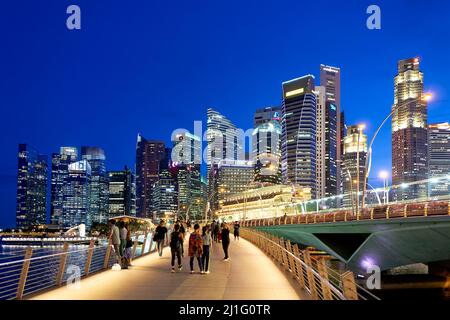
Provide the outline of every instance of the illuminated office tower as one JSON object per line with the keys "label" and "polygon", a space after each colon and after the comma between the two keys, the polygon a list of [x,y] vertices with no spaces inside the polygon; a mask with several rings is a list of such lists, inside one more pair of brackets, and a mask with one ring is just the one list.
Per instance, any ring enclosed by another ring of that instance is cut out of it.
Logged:
{"label": "illuminated office tower", "polygon": [[326,175],[325,156],[326,152],[325,141],[325,119],[326,95],[325,87],[321,86],[315,86],[316,102],[316,189],[316,196],[318,199],[326,197]]}
{"label": "illuminated office tower", "polygon": [[256,110],[255,114],[254,115],[254,128],[256,129],[259,125],[264,124],[271,121],[276,121],[280,122],[281,120],[281,107],[277,106],[272,106]]}
{"label": "illuminated office tower", "polygon": [[253,181],[254,177],[254,165],[252,161],[238,160],[223,160],[218,163],[217,168],[217,176],[218,198],[219,204],[224,201],[226,196],[229,195],[239,193],[248,190],[249,186]]}
{"label": "illuminated office tower", "polygon": [[323,104],[323,109],[325,124],[324,140],[325,148],[325,196],[332,196],[338,194],[338,187],[340,183],[341,143],[341,116],[340,93],[340,68],[324,65],[320,65],[320,86],[324,88],[325,92],[325,100]]}
{"label": "illuminated office tower", "polygon": [[138,217],[147,218],[153,216],[152,199],[152,191],[153,185],[159,180],[159,172],[160,162],[165,156],[165,145],[163,141],[146,140],[142,135],[138,134],[136,152],[136,212]]}
{"label": "illuminated office tower", "polygon": [[210,203],[209,209],[213,211],[217,210],[218,206],[217,173],[217,166],[220,161],[225,160],[236,160],[245,158],[243,147],[238,140],[238,135],[236,126],[227,118],[212,108],[207,109],[207,131],[206,135],[207,139],[207,166],[208,188],[208,199]]}
{"label": "illuminated office tower", "polygon": [[42,155],[35,149],[26,144],[19,144],[18,149],[18,176],[17,185],[16,224],[17,228],[24,228],[32,226],[41,225],[46,223],[46,204],[48,172],[46,155]]}
{"label": "illuminated office tower", "polygon": [[282,115],[282,174],[284,183],[291,184],[305,188],[310,188],[312,197],[315,198],[316,194],[316,96],[314,92],[314,76],[309,75],[282,83],[283,94]]}
{"label": "illuminated office tower", "polygon": [[367,137],[363,132],[363,127],[354,125],[355,126],[348,126],[347,130],[347,134],[344,138],[344,155],[342,169],[343,173],[344,199],[344,206],[348,207],[352,206],[356,208],[357,205],[361,203],[362,198],[360,195],[358,204],[356,195],[358,191],[362,194],[364,183],[365,167],[365,163],[367,156]]}
{"label": "illuminated office tower", "polygon": [[[427,127],[427,104],[423,92],[423,74],[420,70],[419,65],[420,63],[418,58],[413,58],[399,61],[398,66],[398,73],[394,80],[395,84],[394,89],[394,103],[392,107],[392,175],[393,185],[405,184],[417,181],[428,179],[428,150]],[[409,185],[402,188],[395,189],[394,196],[396,200],[402,200],[419,198],[427,196],[427,185],[423,183],[413,185]]]}
{"label": "illuminated office tower", "polygon": [[96,147],[89,147],[83,146],[81,149],[81,155],[82,159],[87,160],[91,168],[90,201],[91,206],[90,211],[92,222],[103,223],[107,223],[109,210],[108,199],[109,190],[108,185],[108,177],[106,169],[106,157],[103,149]]}
{"label": "illuminated office tower", "polygon": [[182,218],[187,216],[191,219],[202,218],[203,210],[202,191],[201,180],[201,141],[200,137],[193,135],[186,131],[176,133],[172,136],[173,146],[172,159],[176,174],[176,181],[178,197],[178,213]]}
{"label": "illuminated office tower", "polygon": [[444,123],[440,123],[430,124],[428,127],[428,152],[429,160],[428,164],[430,181],[429,184],[429,195],[433,197],[436,196],[448,196],[450,193],[450,124],[446,122]]}
{"label": "illuminated office tower", "polygon": [[62,216],[63,212],[64,186],[69,176],[69,165],[74,162],[78,161],[78,152],[77,148],[73,147],[61,147],[59,153],[52,153],[51,189],[50,216],[51,223],[55,225],[62,226],[63,224]]}
{"label": "illuminated office tower", "polygon": [[81,224],[85,224],[87,229],[89,230],[92,224],[91,205],[90,201],[91,181],[91,168],[89,162],[85,159],[69,164],[68,169],[69,173],[66,181],[63,187],[63,200],[62,223],[62,227],[69,228],[77,226]]}
{"label": "illuminated office tower", "polygon": [[124,170],[118,171],[108,171],[109,193],[109,217],[123,216],[124,215],[131,216],[135,216],[135,176],[133,172],[126,166],[125,166]]}
{"label": "illuminated office tower", "polygon": [[252,134],[252,152],[253,150],[252,159],[253,159],[255,168],[254,181],[257,182],[272,184],[281,184],[281,126],[278,120],[271,120],[267,122],[259,124],[254,130]]}

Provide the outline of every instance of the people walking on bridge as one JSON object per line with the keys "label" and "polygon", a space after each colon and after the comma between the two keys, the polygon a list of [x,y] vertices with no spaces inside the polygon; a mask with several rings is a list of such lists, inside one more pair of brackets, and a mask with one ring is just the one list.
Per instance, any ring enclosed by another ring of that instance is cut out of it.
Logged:
{"label": "people walking on bridge", "polygon": [[230,242],[230,236],[229,238],[230,231],[227,223],[223,223],[222,226],[221,234],[222,242],[222,246],[224,253],[224,261],[229,261],[229,255],[228,251]]}
{"label": "people walking on bridge", "polygon": [[214,240],[217,244],[219,242],[219,238],[218,238],[220,231],[220,227],[218,222],[216,222],[216,224],[214,226],[213,232]]}
{"label": "people walking on bridge", "polygon": [[117,262],[120,266],[121,259],[120,250],[120,231],[116,224],[116,220],[110,220],[109,223],[110,228],[110,232],[108,238],[110,241],[114,249],[116,257],[116,264]]}
{"label": "people walking on bridge", "polygon": [[182,241],[183,237],[180,231],[180,224],[176,223],[174,227],[174,231],[171,234],[170,246],[171,250],[171,268],[172,266],[171,273],[175,272],[175,258],[177,258],[178,266],[178,270],[181,271],[182,269],[181,249],[183,244]]}
{"label": "people walking on bridge", "polygon": [[184,226],[182,221],[178,224],[180,225],[179,232],[181,233],[182,237],[181,250],[181,254],[183,258],[184,256],[184,242],[186,234],[186,228]]}
{"label": "people walking on bridge", "polygon": [[121,257],[123,257],[126,244],[127,234],[128,232],[124,221],[120,221],[119,225],[120,229],[120,253]]}
{"label": "people walking on bridge", "polygon": [[155,230],[155,234],[153,240],[157,242],[157,247],[160,258],[161,257],[163,253],[164,242],[167,238],[167,233],[168,231],[166,226],[165,225],[165,221],[163,220],[161,220],[159,224],[156,228]]}
{"label": "people walking on bridge", "polygon": [[203,268],[202,272],[208,274],[210,273],[209,269],[210,255],[210,246],[212,242],[211,234],[209,226],[204,226],[202,229],[203,250],[202,259],[202,264]]}
{"label": "people walking on bridge", "polygon": [[124,252],[123,264],[125,269],[128,269],[129,266],[131,266],[131,260],[133,243],[131,235],[131,230],[130,226],[125,225],[125,226],[127,230],[126,242]]}
{"label": "people walking on bridge", "polygon": [[202,263],[203,243],[202,237],[200,234],[200,228],[199,224],[195,224],[193,233],[191,233],[189,240],[189,247],[188,254],[190,258],[190,266],[191,274],[195,273],[194,272],[194,258],[196,258],[197,259],[200,271],[203,273]]}
{"label": "people walking on bridge", "polygon": [[236,240],[239,241],[239,237],[240,225],[238,221],[237,220],[234,224],[234,238],[235,242]]}

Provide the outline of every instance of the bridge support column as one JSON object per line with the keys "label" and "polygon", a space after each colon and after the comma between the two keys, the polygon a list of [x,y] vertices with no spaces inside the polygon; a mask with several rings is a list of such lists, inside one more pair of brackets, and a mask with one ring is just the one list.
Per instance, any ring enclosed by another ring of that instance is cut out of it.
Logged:
{"label": "bridge support column", "polygon": [[[303,267],[302,263],[297,260],[295,260],[296,270],[297,279],[302,289],[305,288],[305,283]],[[301,261],[303,261],[301,257],[299,249],[297,244],[296,243],[293,247],[293,252],[296,257]]]}
{"label": "bridge support column", "polygon": [[104,260],[104,264],[103,268],[106,269],[108,268],[109,262],[111,251],[111,249],[112,243],[111,238],[108,243],[108,245],[106,251]]}
{"label": "bridge support column", "polygon": [[85,269],[85,275],[87,276],[89,273],[92,260],[94,248],[94,240],[91,240],[90,243],[88,251],[88,255],[86,260]]}

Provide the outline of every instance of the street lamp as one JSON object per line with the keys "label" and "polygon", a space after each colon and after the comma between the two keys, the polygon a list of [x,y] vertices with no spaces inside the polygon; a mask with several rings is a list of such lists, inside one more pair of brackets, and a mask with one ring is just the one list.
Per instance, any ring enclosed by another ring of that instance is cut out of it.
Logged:
{"label": "street lamp", "polygon": [[[365,165],[364,183],[363,188],[362,203],[362,207],[366,206],[365,205],[366,184],[370,171],[370,167],[369,160],[371,163],[372,151],[372,146],[379,132],[384,125],[391,116],[396,112],[398,108],[392,108],[391,112],[390,112],[382,122],[375,132],[373,137],[372,138],[368,148],[368,154],[366,158]],[[421,99],[423,102],[427,102],[431,101],[433,97],[433,93],[423,93]]]}
{"label": "street lamp", "polygon": [[383,180],[383,194],[384,204],[387,204],[389,201],[388,186],[388,181],[389,173],[386,171],[384,170],[379,172],[379,178]]}

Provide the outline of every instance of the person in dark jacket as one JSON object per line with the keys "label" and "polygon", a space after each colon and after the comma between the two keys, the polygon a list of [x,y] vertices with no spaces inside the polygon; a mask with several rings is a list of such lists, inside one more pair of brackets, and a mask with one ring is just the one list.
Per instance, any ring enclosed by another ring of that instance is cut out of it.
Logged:
{"label": "person in dark jacket", "polygon": [[222,230],[221,234],[222,246],[224,253],[224,261],[229,261],[229,255],[228,251],[230,242],[230,232],[229,227],[227,223],[223,223]]}

